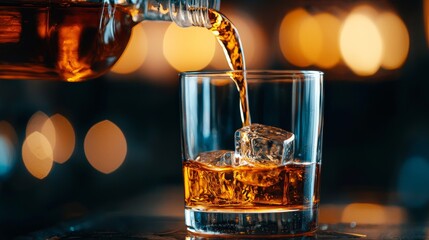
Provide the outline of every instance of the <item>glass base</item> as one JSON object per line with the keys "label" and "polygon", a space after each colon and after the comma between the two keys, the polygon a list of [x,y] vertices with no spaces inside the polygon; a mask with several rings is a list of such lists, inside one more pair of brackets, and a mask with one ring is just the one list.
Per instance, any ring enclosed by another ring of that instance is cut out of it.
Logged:
{"label": "glass base", "polygon": [[247,212],[243,213],[231,212],[210,212],[191,209],[185,209],[185,221],[189,232],[201,235],[228,236],[236,236],[238,235],[243,237],[247,236],[254,237],[260,235],[264,235],[264,237],[299,236],[310,234],[314,232],[317,228],[317,224],[318,210],[316,206],[312,208],[303,210],[290,210],[279,212]]}

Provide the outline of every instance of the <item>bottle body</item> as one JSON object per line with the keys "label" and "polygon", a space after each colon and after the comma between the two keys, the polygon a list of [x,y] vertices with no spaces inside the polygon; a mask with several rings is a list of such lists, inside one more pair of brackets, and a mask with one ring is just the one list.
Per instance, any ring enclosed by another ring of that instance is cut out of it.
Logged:
{"label": "bottle body", "polygon": [[108,0],[68,1],[64,0],[7,0],[0,2],[0,79],[29,79],[79,81],[98,77],[107,72],[119,58],[125,49],[131,34],[132,27],[137,23],[144,20],[161,20],[172,21],[170,11],[162,8],[154,8],[153,4],[161,3],[165,5],[173,3],[169,1],[133,0],[124,1]]}
{"label": "bottle body", "polygon": [[17,1],[13,4],[6,5],[0,2],[0,78],[7,79],[46,79],[50,80],[59,79],[70,81],[78,81],[98,77],[107,71],[116,61],[124,50],[129,39],[133,22],[129,15],[118,6],[106,6],[102,3],[85,2],[69,5],[46,1],[29,4],[23,1]]}

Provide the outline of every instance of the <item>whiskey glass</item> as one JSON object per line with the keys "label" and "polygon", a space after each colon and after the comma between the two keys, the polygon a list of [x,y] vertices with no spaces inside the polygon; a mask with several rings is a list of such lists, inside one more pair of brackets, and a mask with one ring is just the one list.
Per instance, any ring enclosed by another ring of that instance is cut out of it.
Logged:
{"label": "whiskey glass", "polygon": [[[261,236],[265,237],[298,236],[312,234],[317,228],[318,209],[320,197],[319,191],[321,167],[323,116],[323,73],[318,71],[250,70],[239,71],[186,72],[180,74],[181,94],[181,125],[183,169],[185,200],[185,220],[188,232],[197,236],[256,237]],[[252,125],[243,126],[240,110],[240,97],[235,83],[230,78],[237,74],[246,76],[248,101]]]}

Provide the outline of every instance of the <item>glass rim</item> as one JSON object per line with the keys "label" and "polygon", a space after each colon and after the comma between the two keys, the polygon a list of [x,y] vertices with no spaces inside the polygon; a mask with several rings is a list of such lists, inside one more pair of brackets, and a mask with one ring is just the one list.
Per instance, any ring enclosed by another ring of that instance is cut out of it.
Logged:
{"label": "glass rim", "polygon": [[322,76],[325,74],[321,71],[313,70],[279,70],[263,69],[261,70],[225,70],[191,71],[187,71],[179,73],[179,77],[190,77],[194,76],[203,77],[225,76],[229,74],[238,73],[243,73],[254,75],[258,75],[273,76],[280,77],[285,76],[283,77],[300,76],[308,76],[313,75]]}

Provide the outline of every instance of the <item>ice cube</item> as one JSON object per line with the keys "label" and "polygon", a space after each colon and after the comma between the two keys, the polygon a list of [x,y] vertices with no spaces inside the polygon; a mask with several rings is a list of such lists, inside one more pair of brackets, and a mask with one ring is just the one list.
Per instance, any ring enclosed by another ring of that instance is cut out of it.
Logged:
{"label": "ice cube", "polygon": [[215,166],[231,166],[235,160],[234,153],[234,151],[224,150],[216,150],[218,151],[213,151],[200,153],[198,157],[194,160],[208,165]]}
{"label": "ice cube", "polygon": [[242,166],[246,165],[255,166],[276,166],[286,164],[288,161],[293,160],[294,150],[294,134],[279,128],[260,124],[253,124],[237,130],[235,133],[235,149],[236,161],[233,161],[233,164]]}

